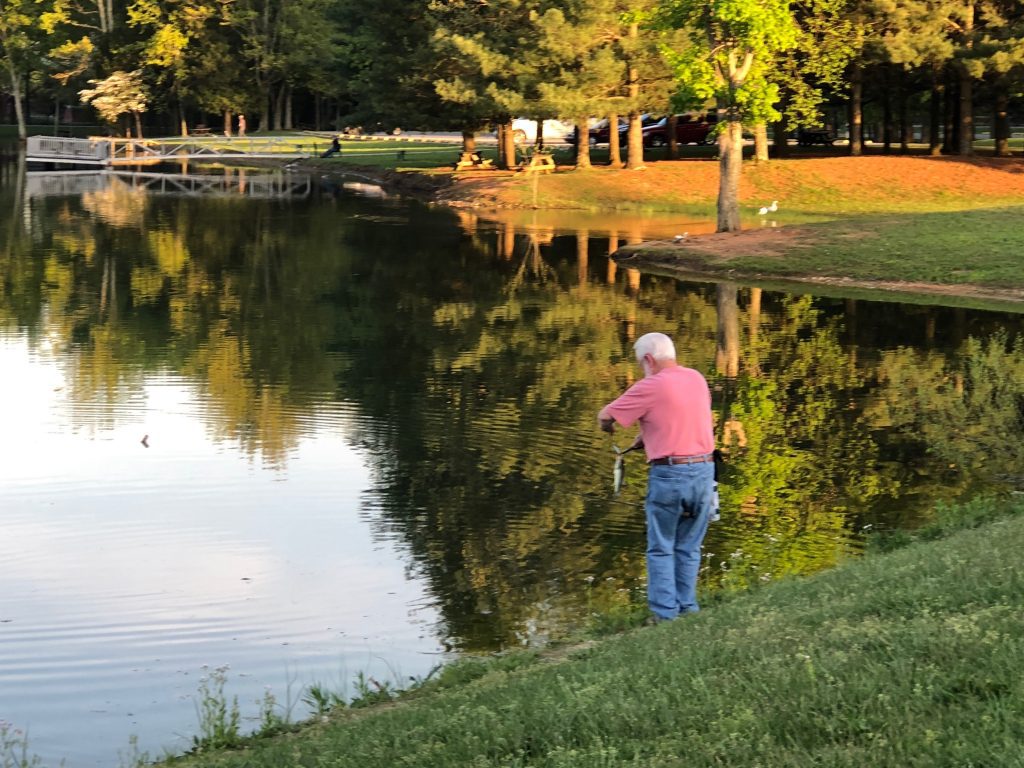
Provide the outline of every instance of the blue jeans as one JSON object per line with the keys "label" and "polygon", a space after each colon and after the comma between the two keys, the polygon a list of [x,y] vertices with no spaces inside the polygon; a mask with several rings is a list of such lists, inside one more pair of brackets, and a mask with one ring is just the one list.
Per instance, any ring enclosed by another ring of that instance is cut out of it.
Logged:
{"label": "blue jeans", "polygon": [[647,545],[648,600],[651,611],[662,619],[672,619],[681,614],[699,611],[696,595],[697,579],[701,562],[701,549],[712,509],[714,466],[712,462],[698,464],[668,465],[654,465],[649,468],[648,488],[645,506],[647,525]]}

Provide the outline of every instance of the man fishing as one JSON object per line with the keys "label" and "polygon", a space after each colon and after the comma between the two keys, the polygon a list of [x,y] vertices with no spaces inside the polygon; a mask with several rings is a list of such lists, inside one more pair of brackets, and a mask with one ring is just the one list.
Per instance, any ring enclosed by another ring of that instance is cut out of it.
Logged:
{"label": "man fishing", "polygon": [[695,589],[701,561],[701,547],[712,511],[714,484],[714,443],[710,390],[704,377],[698,371],[678,365],[673,341],[663,333],[647,333],[634,342],[634,351],[644,376],[619,397],[600,410],[597,417],[600,429],[612,433],[616,423],[627,428],[639,421],[641,431],[637,443],[644,447],[650,467],[646,500],[648,601],[654,623],[671,620],[682,614],[699,611]]}

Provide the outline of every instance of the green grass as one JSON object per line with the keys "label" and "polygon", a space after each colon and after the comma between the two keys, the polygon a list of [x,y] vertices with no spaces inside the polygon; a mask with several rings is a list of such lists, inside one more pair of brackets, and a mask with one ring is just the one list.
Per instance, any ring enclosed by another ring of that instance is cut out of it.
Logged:
{"label": "green grass", "polygon": [[784,257],[774,256],[742,255],[729,261],[730,268],[780,276],[837,275],[862,280],[910,281],[954,285],[976,285],[1000,287],[1021,287],[1024,283],[1021,255],[1024,251],[1024,206],[1017,206],[953,212],[923,213],[881,216],[865,215],[806,227],[807,243],[789,248]]}
{"label": "green grass", "polygon": [[1024,541],[1024,502],[987,500],[949,510],[939,530],[963,529],[941,538],[854,561],[815,577],[780,582],[717,605],[694,617],[609,638],[554,664],[540,657],[495,666],[476,664],[458,680],[426,685],[406,701],[338,716],[294,734],[257,742],[244,751],[212,752],[182,761],[185,765],[464,768],[535,766],[547,768],[730,766],[893,768],[1021,765],[1020,744],[1024,738],[1024,679],[1017,672],[1024,663],[1024,575],[1018,565]]}

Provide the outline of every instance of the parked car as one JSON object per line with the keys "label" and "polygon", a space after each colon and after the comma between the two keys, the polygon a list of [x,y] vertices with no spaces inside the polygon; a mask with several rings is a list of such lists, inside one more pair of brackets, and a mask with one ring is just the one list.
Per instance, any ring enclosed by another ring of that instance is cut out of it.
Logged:
{"label": "parked car", "polygon": [[[609,144],[610,134],[607,119],[602,119],[594,122],[589,131],[590,135],[589,139],[592,146],[598,144]],[[620,143],[624,144],[628,130],[628,120],[624,117],[620,117],[618,129],[620,138]],[[645,127],[657,122],[660,118],[656,116],[644,113],[641,117],[641,126]],[[575,144],[575,136],[571,135],[565,139],[568,143]]]}
{"label": "parked car", "polygon": [[806,147],[815,145],[832,146],[835,140],[834,134],[827,128],[800,128],[797,133],[797,142],[799,146]]}
{"label": "parked car", "polygon": [[[572,122],[552,119],[543,121],[543,138],[545,143],[558,142],[563,142],[574,135],[575,126]],[[515,118],[512,123],[513,139],[516,144],[535,144],[537,137],[537,120],[528,118]]]}
{"label": "parked car", "polygon": [[[675,133],[677,144],[709,144],[715,141],[714,129],[717,123],[717,115],[713,113],[690,113],[677,116],[677,121]],[[666,117],[644,128],[643,133],[644,145],[650,147],[660,147],[668,144],[668,118]]]}

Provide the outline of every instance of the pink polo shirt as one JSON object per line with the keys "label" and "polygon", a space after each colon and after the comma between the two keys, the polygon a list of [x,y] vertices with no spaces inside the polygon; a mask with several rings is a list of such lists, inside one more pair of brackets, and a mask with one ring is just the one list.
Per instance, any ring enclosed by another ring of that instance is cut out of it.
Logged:
{"label": "pink polo shirt", "polygon": [[710,390],[704,377],[696,370],[676,365],[664,369],[653,376],[643,378],[635,383],[622,395],[607,406],[607,411],[622,427],[628,427],[639,421],[648,460],[670,456],[688,456],[711,453],[714,446]]}

